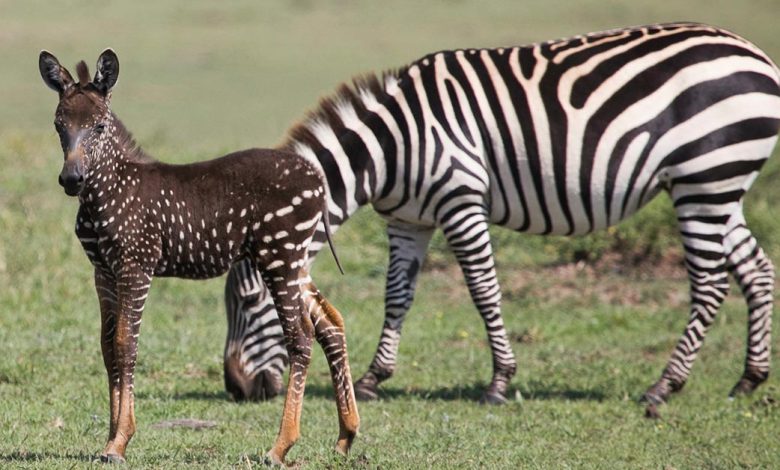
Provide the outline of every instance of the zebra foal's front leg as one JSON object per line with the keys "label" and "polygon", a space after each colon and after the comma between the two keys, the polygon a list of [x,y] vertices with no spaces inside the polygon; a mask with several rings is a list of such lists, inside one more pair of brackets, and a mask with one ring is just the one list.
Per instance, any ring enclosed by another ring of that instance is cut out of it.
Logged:
{"label": "zebra foal's front leg", "polygon": [[[116,402],[116,419],[113,436],[108,442],[101,456],[103,462],[124,462],[126,447],[136,431],[136,422],[134,412],[134,372],[137,355],[137,344],[142,314],[152,275],[135,266],[123,267],[117,277],[116,284],[117,299],[112,348],[114,359],[114,366],[118,375],[116,390],[112,395],[112,406]],[[112,409],[112,422],[114,413]]]}
{"label": "zebra foal's front leg", "polygon": [[264,459],[266,464],[283,466],[285,457],[300,436],[300,422],[303,398],[308,367],[311,360],[311,349],[314,332],[314,326],[309,316],[305,313],[297,271],[280,271],[263,272],[263,278],[273,297],[282,326],[290,361],[289,378],[280,428],[273,446]]}
{"label": "zebra foal's front leg", "polygon": [[[116,433],[119,415],[119,372],[117,367],[114,346],[114,338],[116,330],[117,296],[115,279],[113,275],[97,267],[94,273],[94,280],[99,302],[101,317],[101,347],[104,364],[107,373],[109,394],[110,414],[109,413],[110,422],[106,450],[112,446]],[[107,455],[105,450],[103,455]]]}

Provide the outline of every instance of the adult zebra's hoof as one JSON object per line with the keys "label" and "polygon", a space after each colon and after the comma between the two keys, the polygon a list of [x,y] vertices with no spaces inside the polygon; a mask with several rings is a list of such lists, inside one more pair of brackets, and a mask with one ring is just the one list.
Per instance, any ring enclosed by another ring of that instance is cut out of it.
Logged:
{"label": "adult zebra's hoof", "polygon": [[506,404],[508,400],[504,395],[499,392],[493,391],[486,391],[480,399],[480,404],[497,405],[501,405]]}
{"label": "adult zebra's hoof", "polygon": [[732,389],[729,394],[729,397],[735,397],[743,395],[747,395],[753,392],[757,388],[759,384],[752,381],[743,377]]}
{"label": "adult zebra's hoof", "polygon": [[661,417],[658,407],[666,403],[666,400],[673,390],[666,381],[660,380],[646,391],[644,395],[640,399],[640,403],[647,403],[644,416],[649,419],[660,419]]}
{"label": "adult zebra's hoof", "polygon": [[644,416],[648,419],[660,419],[661,417],[660,413],[658,410],[658,405],[657,405],[653,403],[649,403],[646,407]]}
{"label": "adult zebra's hoof", "polygon": [[104,463],[115,464],[124,464],[127,462],[123,456],[116,454],[101,454],[100,457],[100,462]]}
{"label": "adult zebra's hoof", "polygon": [[356,399],[360,401],[373,401],[378,400],[379,396],[378,391],[378,385],[379,381],[373,373],[367,372],[363,377],[354,383],[354,391]]}
{"label": "adult zebra's hoof", "polygon": [[751,393],[768,378],[768,372],[746,372],[732,389],[728,397],[735,397],[741,395],[746,395]]}

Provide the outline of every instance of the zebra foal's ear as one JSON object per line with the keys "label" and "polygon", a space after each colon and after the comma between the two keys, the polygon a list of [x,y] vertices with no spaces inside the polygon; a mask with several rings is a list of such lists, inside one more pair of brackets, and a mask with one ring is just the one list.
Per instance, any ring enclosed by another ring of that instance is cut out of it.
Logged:
{"label": "zebra foal's ear", "polygon": [[65,68],[61,66],[56,57],[47,51],[42,50],[39,55],[39,70],[42,78],[48,87],[58,92],[60,96],[69,88],[74,85],[74,81],[71,75]]}
{"label": "zebra foal's ear", "polygon": [[119,67],[119,62],[117,56],[112,49],[108,48],[102,52],[97,61],[96,72],[93,82],[94,86],[105,95],[109,93],[116,83],[118,79]]}

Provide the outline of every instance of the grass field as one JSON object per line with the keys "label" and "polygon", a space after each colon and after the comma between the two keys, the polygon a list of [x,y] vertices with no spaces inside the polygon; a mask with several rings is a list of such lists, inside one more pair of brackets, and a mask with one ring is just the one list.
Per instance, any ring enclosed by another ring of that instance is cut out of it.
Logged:
{"label": "grass field", "polygon": [[[77,201],[66,198],[57,184],[61,155],[51,121],[57,96],[43,85],[36,66],[39,49],[48,48],[68,66],[83,58],[92,66],[102,48],[113,46],[122,64],[112,106],[148,152],[170,162],[196,161],[246,146],[272,146],[280,141],[286,128],[343,80],[356,73],[398,66],[432,50],[457,47],[510,45],[632,24],[686,19],[714,23],[745,35],[780,61],[779,6],[774,0],[661,2],[561,1],[319,2],[151,2],[53,2],[0,0],[0,341],[0,468],[94,468],[107,431],[107,392],[99,345],[99,315],[88,263],[72,231]],[[742,299],[734,289],[713,327],[686,389],[662,410],[662,421],[645,420],[636,399],[658,376],[684,326],[687,313],[687,281],[679,267],[624,271],[557,264],[581,249],[598,251],[617,237],[638,245],[652,232],[656,251],[674,250],[666,200],[661,200],[615,233],[572,241],[518,236],[498,229],[494,233],[504,297],[504,313],[521,369],[512,383],[512,401],[502,408],[479,406],[477,400],[490,375],[490,357],[483,329],[457,269],[439,237],[435,241],[404,331],[397,375],[383,387],[384,400],[361,405],[362,431],[347,461],[333,455],[338,423],[324,356],[315,354],[304,407],[301,439],[288,458],[303,468],[780,468],[780,384],[775,376],[752,396],[729,402],[725,397],[742,372],[746,315]],[[223,278],[206,282],[156,280],[145,310],[136,378],[138,431],[128,450],[129,468],[255,468],[274,439],[283,402],[235,404],[223,390],[221,356],[226,325],[222,303]],[[313,272],[320,289],[345,313],[353,375],[360,375],[370,362],[381,327],[386,245],[382,221],[367,208],[335,235],[346,276],[340,276],[326,254]],[[749,220],[776,264],[780,263],[780,222],[773,212],[780,200],[774,181],[780,172],[780,159],[775,156],[763,173],[747,203]],[[198,430],[154,426],[179,417],[215,421],[216,427]]]}

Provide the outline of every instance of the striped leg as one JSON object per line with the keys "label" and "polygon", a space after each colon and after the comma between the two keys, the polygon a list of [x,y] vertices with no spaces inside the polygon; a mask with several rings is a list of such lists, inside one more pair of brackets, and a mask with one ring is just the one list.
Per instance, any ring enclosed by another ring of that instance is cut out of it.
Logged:
{"label": "striped leg", "polygon": [[509,382],[516,372],[517,364],[506,332],[501,314],[501,292],[497,278],[487,219],[482,211],[474,212],[465,209],[460,212],[463,216],[443,227],[445,236],[460,265],[473,301],[483,319],[487,332],[493,360],[493,374],[491,382],[483,394],[481,401],[493,404],[501,404],[506,402],[506,393]]}
{"label": "striped leg", "polygon": [[340,313],[322,296],[313,283],[309,283],[303,292],[309,314],[315,329],[315,337],[325,353],[329,367],[336,397],[340,431],[336,447],[337,452],[343,455],[347,454],[357,433],[359,425],[359,418],[348,360],[344,323]]}
{"label": "striped leg", "polygon": [[643,400],[647,402],[646,417],[658,417],[657,405],[664,403],[671,394],[682,389],[690,373],[691,368],[702,345],[708,329],[712,323],[729,289],[726,259],[724,253],[723,234],[725,230],[724,221],[728,216],[707,215],[703,216],[686,214],[678,208],[678,217],[685,253],[685,261],[689,277],[691,297],[691,311],[686,328],[660,378],[643,396]]}
{"label": "striped leg", "polygon": [[290,369],[281,425],[272,449],[266,454],[265,463],[275,465],[283,465],[286,454],[300,436],[300,419],[307,372],[311,359],[312,342],[315,330],[309,315],[304,315],[304,307],[297,270],[281,271],[276,270],[263,274],[263,279],[270,290],[284,331],[285,341],[290,359]]}
{"label": "striped leg", "polygon": [[233,266],[228,275],[225,290],[225,301],[228,323],[228,329],[224,357],[224,377],[226,389],[236,401],[271,399],[283,391],[283,373],[288,361],[282,330],[271,296],[251,261],[245,258]]}
{"label": "striped leg", "polygon": [[116,284],[112,276],[96,267],[94,275],[95,285],[99,301],[101,316],[101,348],[108,379],[110,410],[110,417],[109,433],[106,448],[110,447],[116,435],[117,426],[119,417],[119,372],[117,368],[114,347],[114,338],[116,330],[116,313],[117,301]]}
{"label": "striped leg", "polygon": [[136,424],[134,412],[134,372],[137,355],[137,342],[140,329],[141,317],[151,281],[151,276],[135,266],[123,269],[116,282],[118,305],[113,346],[115,366],[119,373],[118,388],[118,416],[114,438],[108,442],[101,456],[101,460],[111,462],[124,462],[126,446],[136,431]]}
{"label": "striped leg", "polygon": [[771,326],[773,302],[774,269],[772,264],[752,235],[740,214],[733,229],[726,235],[725,245],[727,249],[729,270],[739,284],[748,306],[748,328],[745,370],[742,377],[731,391],[730,396],[751,392],[768,378],[770,367],[771,335]]}
{"label": "striped leg", "polygon": [[359,400],[372,400],[378,398],[378,384],[392,376],[396,366],[402,326],[405,317],[413,301],[418,275],[434,229],[392,222],[388,225],[389,249],[389,262],[386,285],[385,306],[385,319],[378,347],[368,371],[355,384],[355,393]]}

